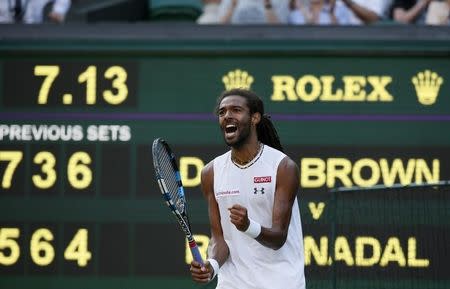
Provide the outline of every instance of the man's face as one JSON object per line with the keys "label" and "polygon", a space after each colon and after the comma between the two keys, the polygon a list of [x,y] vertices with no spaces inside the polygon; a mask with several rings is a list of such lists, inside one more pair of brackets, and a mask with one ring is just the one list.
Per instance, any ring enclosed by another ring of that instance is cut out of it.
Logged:
{"label": "man's face", "polygon": [[246,143],[250,135],[252,126],[250,112],[245,98],[237,95],[232,95],[224,98],[219,105],[218,111],[219,123],[221,129],[223,133],[225,142],[229,146],[237,148]]}

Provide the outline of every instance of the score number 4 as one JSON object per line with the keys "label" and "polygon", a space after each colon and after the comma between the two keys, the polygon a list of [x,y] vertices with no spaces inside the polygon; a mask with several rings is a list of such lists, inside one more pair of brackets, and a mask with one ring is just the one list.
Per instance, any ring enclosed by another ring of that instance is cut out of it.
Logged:
{"label": "score number 4", "polygon": [[[67,174],[69,182],[74,189],[85,189],[92,183],[92,171],[87,165],[92,162],[91,157],[85,152],[80,151],[75,153],[68,159],[67,170]],[[55,184],[57,177],[55,169],[56,161],[55,157],[51,152],[45,151],[41,151],[36,154],[33,160],[34,164],[41,165],[41,172],[45,177],[39,174],[32,175],[33,184],[38,188],[43,189],[47,189],[51,187]],[[13,176],[17,167],[23,158],[23,151],[0,151],[0,161],[5,161],[9,162],[3,175],[0,187],[4,189],[9,189],[11,186]]]}
{"label": "score number 4", "polygon": [[[55,257],[55,251],[51,242],[54,238],[53,234],[48,228],[39,228],[32,235],[30,243],[30,255],[33,262],[39,266],[46,266],[52,263]],[[14,265],[18,260],[20,256],[20,247],[16,240],[20,235],[20,230],[17,228],[0,228],[0,265],[9,266]],[[79,267],[85,267],[92,256],[91,252],[88,251],[88,233],[87,229],[81,228],[76,233],[66,248],[64,254],[64,259],[72,261],[76,261]],[[9,254],[5,254],[5,251],[9,252]]]}
{"label": "score number 4", "polygon": [[[115,90],[115,94],[112,90],[103,90],[103,97],[106,102],[112,105],[118,105],[125,101],[128,95],[128,88],[126,83],[127,77],[127,72],[122,66],[112,66],[107,68],[104,74],[104,78],[112,80],[112,86]],[[34,68],[34,76],[41,76],[45,77],[40,88],[38,96],[38,104],[43,105],[47,104],[49,92],[54,81],[60,73],[60,67],[56,65],[36,65]],[[97,101],[97,67],[92,65],[78,75],[78,83],[86,83],[86,103],[89,105],[94,105]],[[72,102],[71,97],[67,101],[63,96],[63,104],[69,104]]]}

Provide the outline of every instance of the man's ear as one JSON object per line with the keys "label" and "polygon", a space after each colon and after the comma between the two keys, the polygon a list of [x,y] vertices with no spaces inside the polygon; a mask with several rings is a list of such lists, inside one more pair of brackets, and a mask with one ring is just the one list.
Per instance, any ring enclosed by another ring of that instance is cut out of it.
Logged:
{"label": "man's ear", "polygon": [[261,114],[258,112],[254,112],[256,113],[253,113],[251,121],[252,125],[256,125],[255,126],[261,121]]}

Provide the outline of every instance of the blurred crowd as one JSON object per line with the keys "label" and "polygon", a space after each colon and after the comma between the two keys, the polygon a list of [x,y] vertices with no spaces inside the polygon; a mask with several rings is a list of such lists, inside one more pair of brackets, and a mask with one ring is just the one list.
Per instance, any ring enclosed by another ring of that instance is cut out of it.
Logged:
{"label": "blurred crowd", "polygon": [[196,20],[200,24],[266,24],[317,25],[352,25],[396,23],[403,24],[449,25],[450,0],[203,0],[203,14]]}
{"label": "blurred crowd", "polygon": [[31,24],[47,22],[61,23],[65,21],[65,17],[71,6],[71,0],[0,0],[0,23],[22,23]]}
{"label": "blurred crowd", "polygon": [[[450,0],[197,0],[203,3],[202,14],[195,20],[200,24],[277,24],[300,25],[353,25],[376,24],[401,24],[450,25],[449,17],[450,13]],[[0,0],[0,23],[24,23],[28,24],[48,22],[59,23],[64,22],[73,2],[78,0]]]}

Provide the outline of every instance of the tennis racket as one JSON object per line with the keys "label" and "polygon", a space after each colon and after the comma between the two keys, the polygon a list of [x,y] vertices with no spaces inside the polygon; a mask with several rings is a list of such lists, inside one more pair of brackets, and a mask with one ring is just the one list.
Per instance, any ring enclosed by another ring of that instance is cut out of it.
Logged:
{"label": "tennis racket", "polygon": [[157,181],[162,194],[168,206],[176,218],[187,238],[192,255],[195,261],[204,264],[197,245],[192,234],[187,212],[186,200],[179,171],[174,154],[166,141],[161,138],[156,138],[153,143],[152,148],[153,161],[156,178]]}

